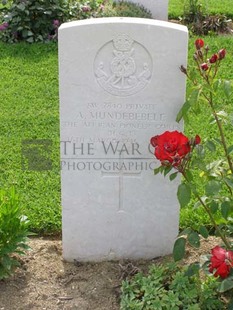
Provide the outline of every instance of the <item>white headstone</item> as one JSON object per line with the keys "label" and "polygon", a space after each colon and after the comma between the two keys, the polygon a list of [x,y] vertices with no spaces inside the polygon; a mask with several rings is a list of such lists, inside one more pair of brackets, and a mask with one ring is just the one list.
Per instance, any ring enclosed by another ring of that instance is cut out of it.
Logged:
{"label": "white headstone", "polygon": [[63,255],[66,260],[95,261],[124,258],[135,259],[142,258],[147,259],[171,253],[174,241],[178,232],[179,208],[176,195],[178,182],[172,182],[162,176],[153,176],[153,169],[159,165],[149,148],[150,137],[168,130],[182,130],[183,126],[175,122],[176,115],[184,101],[185,91],[185,76],[179,70],[180,65],[186,65],[188,32],[186,27],[174,24],[147,19],[127,18],[104,18],[73,22],[62,24],[59,30],[60,104],[62,191],[63,225]]}
{"label": "white headstone", "polygon": [[[142,5],[144,7],[152,13],[152,16],[154,19],[166,21],[168,20],[168,0],[128,0],[126,1],[132,2],[136,4]],[[116,0],[116,2],[120,2],[122,0]]]}

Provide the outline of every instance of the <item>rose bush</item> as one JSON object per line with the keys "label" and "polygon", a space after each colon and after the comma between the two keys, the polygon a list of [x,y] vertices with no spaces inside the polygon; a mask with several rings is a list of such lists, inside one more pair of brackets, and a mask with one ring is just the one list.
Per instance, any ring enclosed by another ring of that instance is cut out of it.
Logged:
{"label": "rose bush", "polygon": [[[225,126],[233,123],[232,116],[227,114],[216,96],[217,92],[221,92],[221,100],[232,100],[232,81],[217,79],[217,75],[222,62],[226,56],[226,51],[224,48],[209,55],[210,50],[202,38],[195,41],[194,65],[190,68],[180,67],[181,72],[186,75],[192,85],[185,102],[179,112],[176,119],[178,122],[183,118],[186,123],[189,119],[188,115],[193,113],[196,117],[204,103],[208,108],[210,113],[212,126],[216,126],[219,136],[213,139],[201,138],[197,135],[190,139],[180,132],[175,131],[171,132],[167,131],[151,138],[150,142],[154,148],[154,155],[162,163],[159,167],[155,169],[154,174],[161,173],[168,176],[172,181],[180,172],[183,177],[183,182],[179,185],[177,194],[181,207],[187,206],[190,202],[192,197],[196,197],[195,209],[201,207],[208,215],[213,228],[213,232],[217,236],[221,238],[223,244],[212,249],[211,254],[208,260],[203,266],[210,273],[219,278],[220,282],[219,287],[219,292],[224,292],[233,288],[233,245],[230,238],[233,232],[233,164],[231,156],[233,152],[233,146],[227,140],[224,131]],[[185,247],[187,243],[196,248],[200,247],[200,236],[208,239],[209,233],[208,228],[202,225],[197,230],[190,227],[181,232],[175,242],[173,252],[174,259],[177,261],[183,258],[185,253]],[[214,154],[215,160],[210,163],[208,153]],[[194,181],[201,179],[202,186]],[[195,178],[196,174],[200,177]],[[173,169],[175,172],[171,173]]]}

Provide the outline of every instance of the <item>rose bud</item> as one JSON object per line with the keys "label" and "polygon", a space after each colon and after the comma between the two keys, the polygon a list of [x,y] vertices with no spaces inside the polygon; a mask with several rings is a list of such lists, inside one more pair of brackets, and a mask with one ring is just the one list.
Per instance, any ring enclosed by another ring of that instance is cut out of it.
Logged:
{"label": "rose bud", "polygon": [[205,50],[207,54],[209,50],[209,46],[207,45],[206,44],[205,49]]}
{"label": "rose bud", "polygon": [[214,63],[218,60],[218,56],[219,55],[215,54],[214,55],[213,54],[209,60],[209,62],[213,64]]}
{"label": "rose bud", "polygon": [[196,135],[194,139],[194,145],[196,145],[200,144],[201,140],[200,136],[198,135]]}
{"label": "rose bud", "polygon": [[202,65],[200,66],[203,71],[207,71],[209,68],[207,63],[202,63],[204,64],[200,64]]}
{"label": "rose bud", "polygon": [[197,39],[195,42],[196,49],[199,50],[204,46],[204,41],[201,39]]}
{"label": "rose bud", "polygon": [[202,61],[203,59],[203,54],[201,50],[198,50],[198,59],[199,57]]}
{"label": "rose bud", "polygon": [[195,52],[193,56],[193,58],[196,62],[198,60],[198,56],[196,52]]}
{"label": "rose bud", "polygon": [[187,69],[182,65],[181,64],[180,70],[181,72],[187,75]]}
{"label": "rose bud", "polygon": [[218,53],[219,60],[222,60],[224,57],[225,59],[226,51],[225,49],[221,49]]}

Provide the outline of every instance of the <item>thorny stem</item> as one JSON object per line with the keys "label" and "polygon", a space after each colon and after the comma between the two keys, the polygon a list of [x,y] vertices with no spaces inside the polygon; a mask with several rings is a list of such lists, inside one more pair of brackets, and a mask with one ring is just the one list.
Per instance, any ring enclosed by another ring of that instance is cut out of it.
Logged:
{"label": "thorny stem", "polygon": [[217,225],[211,212],[207,205],[204,203],[200,196],[196,193],[195,194],[196,196],[199,201],[204,208],[207,213],[208,214],[211,221],[215,228],[215,229],[222,240],[226,246],[226,247],[228,250],[231,249],[231,245],[230,244],[221,230],[218,225]]}
{"label": "thorny stem", "polygon": [[[193,192],[198,200],[201,204],[208,215],[215,229],[220,237],[224,243],[226,247],[228,250],[231,249],[231,245],[230,244],[221,230],[218,225],[217,225],[215,220],[210,210],[206,204],[204,203],[202,199],[196,191],[197,190],[193,191]],[[186,172],[182,172],[182,174],[186,180],[188,183],[189,181],[185,173]]]}
{"label": "thorny stem", "polygon": [[220,63],[220,62],[219,60],[216,64],[213,77],[212,76],[212,81],[214,79],[217,73]]}
{"label": "thorny stem", "polygon": [[[211,91],[210,94],[210,99],[206,94],[202,93],[202,94],[208,102],[212,110],[212,112],[218,127],[221,139],[222,144],[224,149],[224,152],[226,157],[232,174],[233,174],[233,166],[230,155],[229,155],[227,150],[227,146],[221,123],[221,122],[218,117],[213,105],[213,97]],[[203,75],[203,74],[200,68],[200,65],[197,59],[196,58],[196,63],[201,76],[202,76],[202,78],[206,80],[206,81],[211,87],[211,84],[207,76]],[[215,67],[214,75],[213,76],[212,81],[215,77],[219,66],[219,62],[218,62]],[[188,74],[189,73],[186,73],[187,77],[192,81],[195,86],[197,86],[197,85],[196,81],[192,80]]]}
{"label": "thorny stem", "polygon": [[[227,159],[232,175],[233,173],[233,165],[230,157],[227,150],[227,146],[221,123],[221,122],[218,117],[213,105],[213,96],[211,91],[210,94],[210,98],[208,98],[203,92],[203,96],[205,97],[209,104],[212,110],[212,112],[218,127],[221,139],[222,144],[224,149],[225,155]],[[200,73],[203,78],[204,79],[205,79],[207,83],[211,86],[208,76],[203,75],[202,71],[201,71],[199,62],[196,60],[197,65]],[[215,77],[217,73],[220,62],[217,62],[215,66],[215,69],[214,74],[212,78],[212,82]]]}

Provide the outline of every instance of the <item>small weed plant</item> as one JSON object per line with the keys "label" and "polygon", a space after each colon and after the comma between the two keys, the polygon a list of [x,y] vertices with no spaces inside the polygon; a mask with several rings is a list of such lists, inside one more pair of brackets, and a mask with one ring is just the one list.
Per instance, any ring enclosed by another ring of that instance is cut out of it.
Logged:
{"label": "small weed plant", "polygon": [[216,278],[208,277],[203,282],[200,278],[199,274],[195,273],[190,273],[190,270],[186,267],[181,267],[174,263],[168,263],[163,265],[152,265],[147,276],[146,276],[141,273],[136,274],[133,279],[124,281],[122,287],[121,306],[121,310],[150,310],[154,309],[165,310],[205,310],[219,310],[224,309],[224,303],[220,300],[220,296],[217,292],[217,283]]}
{"label": "small weed plant", "polygon": [[185,3],[184,8],[184,12],[183,14],[184,18],[184,22],[188,24],[193,23],[200,23],[204,20],[205,14],[205,12],[203,6],[200,2],[199,0],[187,0]]}
{"label": "small weed plant", "polygon": [[205,17],[202,24],[202,28],[199,32],[198,34],[203,34],[205,35],[213,33],[232,33],[232,31],[230,28],[231,19],[226,19],[228,18],[224,15],[220,15],[219,14],[215,15],[209,15]]}
{"label": "small weed plant", "polygon": [[230,27],[231,19],[229,19],[223,14],[213,14],[209,15],[205,7],[199,0],[187,0],[184,6],[183,19],[184,24],[188,25],[188,26],[193,33],[199,35],[205,35],[215,33],[230,33],[231,31]]}
{"label": "small weed plant", "polygon": [[22,209],[19,202],[19,199],[15,193],[14,189],[7,192],[3,190],[0,190],[0,280],[9,277],[17,266],[19,265],[18,261],[14,255],[23,255],[28,248],[27,242],[28,230],[28,224],[27,220],[23,214]]}

